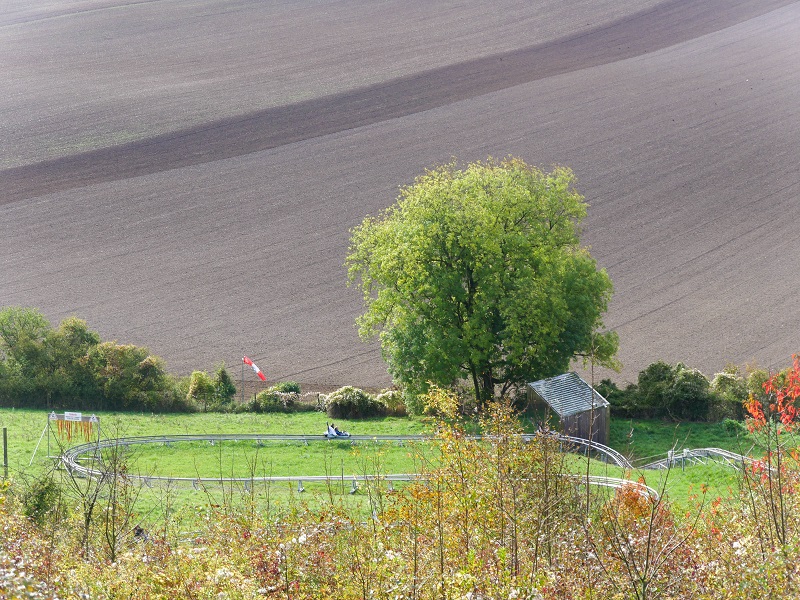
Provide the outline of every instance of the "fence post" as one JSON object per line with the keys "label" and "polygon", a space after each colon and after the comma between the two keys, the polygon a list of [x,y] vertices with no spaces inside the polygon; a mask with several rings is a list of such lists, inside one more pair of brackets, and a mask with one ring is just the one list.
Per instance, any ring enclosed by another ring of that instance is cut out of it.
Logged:
{"label": "fence post", "polygon": [[8,480],[8,462],[7,439],[7,428],[3,426],[3,459],[4,475],[4,479]]}

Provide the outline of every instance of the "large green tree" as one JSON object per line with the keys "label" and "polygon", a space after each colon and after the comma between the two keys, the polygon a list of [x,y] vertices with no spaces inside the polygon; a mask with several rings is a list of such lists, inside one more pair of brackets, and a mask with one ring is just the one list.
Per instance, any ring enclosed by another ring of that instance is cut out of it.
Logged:
{"label": "large green tree", "polygon": [[350,283],[358,282],[363,292],[366,310],[358,320],[360,334],[367,339],[378,334],[391,375],[413,393],[425,392],[429,383],[445,386],[465,379],[472,384],[479,404],[521,383],[564,372],[576,356],[590,356],[595,364],[613,365],[618,343],[616,333],[603,331],[602,317],[612,293],[611,280],[579,242],[579,225],[588,207],[574,187],[574,175],[568,168],[556,168],[548,174],[517,159],[473,163],[462,169],[453,163],[427,171],[410,186],[402,188],[397,202],[378,217],[368,217],[353,230],[347,260]]}
{"label": "large green tree", "polygon": [[89,329],[85,321],[72,316],[62,321],[56,330],[37,309],[18,307],[0,308],[0,406],[61,408],[76,409],[82,408],[124,410],[166,410],[183,409],[188,406],[178,398],[175,384],[166,372],[163,360],[150,354],[146,348],[101,341],[97,333]]}
{"label": "large green tree", "polygon": [[99,336],[88,328],[85,322],[74,317],[67,318],[54,330],[47,319],[34,308],[8,307],[0,310],[0,360],[3,364],[0,374],[0,404],[21,405],[42,404],[48,408],[80,401],[95,394],[91,375],[87,370],[82,360],[90,348],[99,343]]}

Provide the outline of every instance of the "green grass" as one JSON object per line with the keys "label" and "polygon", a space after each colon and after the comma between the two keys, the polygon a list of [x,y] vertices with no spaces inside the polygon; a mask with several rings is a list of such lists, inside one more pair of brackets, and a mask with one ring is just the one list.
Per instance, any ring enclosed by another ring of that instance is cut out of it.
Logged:
{"label": "green grass", "polygon": [[[377,472],[388,473],[413,471],[416,459],[410,455],[426,451],[416,445],[357,443],[332,440],[308,443],[268,442],[259,447],[255,442],[193,443],[139,445],[129,447],[128,469],[137,474],[194,477],[253,477],[288,475],[331,475],[341,477],[329,484],[304,482],[305,493],[298,493],[296,482],[261,482],[247,487],[242,483],[193,487],[186,484],[165,488],[158,484],[140,486],[137,512],[144,523],[163,513],[165,504],[172,503],[182,514],[181,521],[188,523],[198,516],[202,506],[252,501],[260,512],[278,513],[307,505],[313,508],[324,503],[333,503],[367,515],[369,498],[363,483],[358,494],[352,494],[352,475]],[[180,434],[301,434],[321,435],[330,419],[322,412],[289,414],[209,413],[152,415],[139,414],[99,413],[103,438]],[[47,411],[0,409],[0,427],[7,427],[9,470],[11,478],[27,481],[52,469],[55,461],[47,458],[49,437],[51,455],[58,454],[57,427],[47,433]],[[394,435],[430,433],[430,422],[421,419],[389,417],[356,421],[336,420],[337,426],[354,434]],[[402,488],[403,483],[395,483],[395,489]],[[73,437],[73,444],[84,442]]]}
{"label": "green grass", "polygon": [[[293,414],[207,413],[152,415],[139,414],[99,413],[102,438],[163,435],[198,434],[323,434],[329,418],[324,413],[310,412]],[[0,409],[0,426],[8,429],[8,455],[11,474],[45,468],[50,462],[47,458],[49,441],[50,454],[57,454],[59,442],[55,426],[47,436],[47,411]],[[429,432],[431,427],[427,421],[413,418],[388,417],[381,419],[372,419],[353,421],[337,420],[337,426],[354,434],[364,435],[405,434],[419,434]],[[177,453],[163,447],[151,446],[146,451],[144,446],[135,447],[144,456],[155,453],[150,459],[151,463],[159,461],[159,456],[178,463],[180,470],[173,475],[196,475],[194,463],[202,464],[202,469],[207,472],[216,465],[218,476],[220,464],[219,453],[214,447],[202,445],[205,454],[201,462],[188,457],[178,458]],[[272,461],[260,451],[259,470],[266,463],[281,465],[286,459],[283,452],[272,454]],[[228,470],[229,458],[224,457],[224,470]],[[30,467],[37,444],[41,438],[41,442]],[[81,441],[73,438],[73,444]],[[298,460],[302,462],[302,451]]]}
{"label": "green grass", "polygon": [[[589,473],[593,475],[629,479],[642,482],[665,496],[669,501],[687,509],[702,501],[709,502],[714,499],[734,497],[738,492],[738,484],[740,476],[736,469],[711,461],[706,464],[691,464],[684,467],[676,466],[669,470],[649,470],[635,469],[630,471],[592,459],[589,465]],[[586,459],[581,456],[573,456],[568,461],[568,471],[581,474],[586,474]]]}
{"label": "green grass", "polygon": [[[434,444],[416,442],[407,444],[322,440],[309,442],[265,442],[260,445],[252,441],[210,443],[200,442],[132,446],[127,460],[131,471],[139,474],[197,478],[331,475],[337,478],[328,484],[304,482],[306,494],[298,494],[296,483],[257,483],[248,490],[242,483],[209,486],[198,491],[187,485],[171,491],[179,505],[185,508],[202,504],[220,504],[233,499],[257,498],[260,511],[306,503],[312,506],[327,502],[345,503],[357,510],[365,510],[366,494],[351,495],[352,475],[406,473],[417,471],[421,457],[433,458],[436,451]],[[324,413],[289,414],[231,414],[211,413],[160,415],[99,413],[103,438],[170,434],[247,433],[322,434],[329,419]],[[751,447],[750,436],[731,434],[720,424],[613,420],[611,426],[611,446],[642,464],[663,457],[669,449],[718,447],[747,453]],[[666,493],[672,501],[687,504],[700,497],[705,489],[707,499],[731,496],[737,488],[737,472],[733,469],[715,464],[678,467],[669,472],[636,470],[630,473],[598,461],[589,461],[590,474],[644,480],[649,486]],[[10,473],[27,479],[52,467],[53,461],[47,458],[47,411],[0,409],[0,426],[8,429]],[[339,427],[355,434],[370,435],[431,433],[429,421],[411,418],[384,418],[354,421],[336,420]],[[143,514],[148,514],[164,503],[165,490],[156,486],[141,489]],[[568,457],[568,470],[578,474],[586,473],[586,458]],[[51,454],[58,454],[58,442],[54,427],[49,436]],[[40,446],[33,461],[33,451],[41,438]]]}
{"label": "green grass", "polygon": [[753,442],[750,436],[742,432],[731,433],[720,423],[689,422],[685,423],[673,423],[656,420],[634,420],[612,419],[610,426],[610,446],[628,457],[635,464],[645,464],[665,457],[668,450],[673,449],[680,451],[685,448],[692,449],[714,447],[748,455],[753,449]]}
{"label": "green grass", "polygon": [[128,462],[134,462],[138,473],[146,475],[213,478],[223,477],[230,478],[280,476],[360,475],[378,473],[400,473],[413,472],[417,456],[430,454],[432,445],[422,443],[372,442],[319,439],[307,443],[290,441],[266,441],[261,444],[251,441],[234,441],[218,442],[213,445],[207,442],[190,442],[144,445],[131,447]]}

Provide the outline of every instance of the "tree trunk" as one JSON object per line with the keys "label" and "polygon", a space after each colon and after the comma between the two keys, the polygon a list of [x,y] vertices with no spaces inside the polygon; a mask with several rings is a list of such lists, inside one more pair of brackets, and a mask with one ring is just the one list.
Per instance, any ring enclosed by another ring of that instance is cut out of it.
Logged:
{"label": "tree trunk", "polygon": [[491,369],[490,369],[481,375],[481,396],[479,400],[479,409],[482,410],[486,402],[491,401],[494,396],[494,379],[492,375]]}

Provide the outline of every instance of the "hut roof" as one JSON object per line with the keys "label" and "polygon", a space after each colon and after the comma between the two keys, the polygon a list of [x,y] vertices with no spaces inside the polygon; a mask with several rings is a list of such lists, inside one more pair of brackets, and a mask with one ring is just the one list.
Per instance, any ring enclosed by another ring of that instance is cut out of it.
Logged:
{"label": "hut roof", "polygon": [[533,382],[528,384],[539,397],[548,404],[555,413],[561,418],[570,416],[591,410],[593,402],[595,409],[602,408],[609,406],[608,401],[573,371],[562,375]]}

